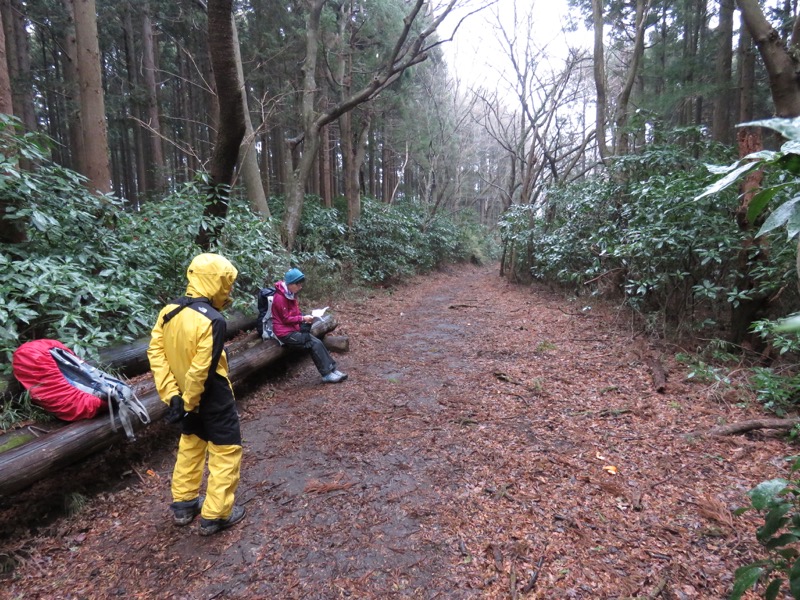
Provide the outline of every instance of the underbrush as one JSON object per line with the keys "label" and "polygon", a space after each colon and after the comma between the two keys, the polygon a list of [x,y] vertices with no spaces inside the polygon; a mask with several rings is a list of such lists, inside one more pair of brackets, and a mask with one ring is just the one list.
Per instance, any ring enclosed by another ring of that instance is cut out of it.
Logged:
{"label": "underbrush", "polygon": [[[713,194],[706,191],[718,181],[721,167],[712,173],[706,164],[731,161],[730,150],[708,143],[689,149],[676,144],[650,145],[646,153],[616,158],[611,170],[578,183],[548,189],[543,205],[511,207],[501,222],[507,269],[519,280],[531,279],[565,287],[574,293],[618,298],[654,327],[653,334],[668,338],[684,332],[709,337],[719,330],[729,331],[737,344],[742,341],[752,311],[756,318],[779,318],[797,307],[800,297],[797,291],[796,244],[784,234],[772,230],[756,239],[760,216],[751,214],[752,225],[743,226],[736,220],[740,202],[735,186],[720,186]],[[786,185],[784,173],[765,170],[763,186]],[[792,192],[783,188],[771,197],[775,201]]]}

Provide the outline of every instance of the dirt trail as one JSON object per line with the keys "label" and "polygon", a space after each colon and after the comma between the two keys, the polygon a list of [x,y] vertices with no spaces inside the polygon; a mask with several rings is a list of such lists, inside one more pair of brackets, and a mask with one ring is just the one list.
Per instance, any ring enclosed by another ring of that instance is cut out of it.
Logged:
{"label": "dirt trail", "polygon": [[143,457],[124,487],[95,496],[81,513],[11,542],[3,551],[17,559],[18,566],[0,586],[0,598],[448,598],[625,598],[660,593],[662,598],[723,599],[730,589],[733,571],[757,555],[753,517],[733,518],[730,511],[744,503],[744,492],[763,479],[787,474],[779,458],[792,452],[776,439],[686,437],[687,433],[751,416],[752,410],[714,399],[707,386],[687,384],[680,366],[663,357],[670,374],[666,394],[654,392],[647,363],[653,351],[629,329],[622,312],[529,287],[510,285],[498,277],[496,268],[464,266],[416,279],[413,285],[357,303],[332,307],[351,340],[351,352],[339,356],[340,368],[351,376],[343,385],[322,385],[309,359],[293,364],[289,371],[240,397],[246,451],[238,499],[248,508],[245,523],[211,538],[200,538],[195,526],[173,528],[167,508],[174,443],[166,451]]}

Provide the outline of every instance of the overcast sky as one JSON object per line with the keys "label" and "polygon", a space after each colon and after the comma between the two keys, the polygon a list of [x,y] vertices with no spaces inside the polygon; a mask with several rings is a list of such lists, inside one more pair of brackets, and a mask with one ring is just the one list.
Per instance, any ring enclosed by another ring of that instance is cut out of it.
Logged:
{"label": "overcast sky", "polygon": [[[497,0],[495,5],[468,17],[460,26],[453,42],[444,45],[444,51],[453,73],[466,85],[483,84],[499,78],[499,73],[504,70],[510,71],[512,67],[509,59],[499,40],[498,14],[505,30],[510,31],[513,27],[514,2],[517,1],[518,20],[522,23],[527,23],[526,11],[533,11],[533,29],[531,33],[537,48],[546,48],[546,54],[555,61],[565,54],[568,44],[591,48],[592,40],[591,33],[585,30],[577,33],[563,34],[569,15],[567,0]],[[450,16],[442,30],[443,35],[449,35],[462,13]],[[527,26],[517,34],[521,36],[528,34]],[[579,27],[583,30],[582,20],[578,19]]]}

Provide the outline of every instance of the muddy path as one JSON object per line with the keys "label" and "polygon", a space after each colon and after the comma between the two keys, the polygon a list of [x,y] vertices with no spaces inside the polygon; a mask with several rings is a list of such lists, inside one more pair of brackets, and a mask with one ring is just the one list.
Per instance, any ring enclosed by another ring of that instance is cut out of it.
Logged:
{"label": "muddy path", "polygon": [[[177,435],[166,432],[166,444],[116,469],[127,474],[123,481],[91,495],[81,511],[10,536],[0,552],[13,565],[0,582],[0,598],[320,598],[656,598],[725,598],[736,568],[758,556],[754,517],[733,517],[731,511],[744,504],[746,491],[764,479],[787,474],[782,457],[793,453],[783,441],[762,436],[714,438],[686,434],[758,414],[752,404],[728,400],[707,384],[689,383],[673,352],[652,346],[636,331],[623,311],[541,289],[507,284],[493,267],[462,266],[415,280],[411,286],[333,307],[352,348],[337,359],[350,380],[338,385],[322,385],[310,359],[295,362],[239,396],[245,451],[238,501],[248,509],[244,523],[208,539],[198,536],[196,526],[175,528],[168,513],[169,481]],[[665,393],[654,391],[648,364],[658,357],[670,373]]]}

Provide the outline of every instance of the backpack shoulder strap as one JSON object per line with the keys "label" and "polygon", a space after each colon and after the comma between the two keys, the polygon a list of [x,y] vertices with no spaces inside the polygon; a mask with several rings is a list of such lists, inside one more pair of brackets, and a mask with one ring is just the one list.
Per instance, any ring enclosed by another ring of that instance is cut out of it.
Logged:
{"label": "backpack shoulder strap", "polygon": [[162,323],[162,327],[167,323],[185,308],[193,304],[201,302],[210,303],[210,300],[204,297],[196,297],[198,298],[184,296],[173,301],[177,306],[169,312],[165,314]]}

